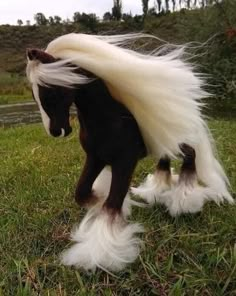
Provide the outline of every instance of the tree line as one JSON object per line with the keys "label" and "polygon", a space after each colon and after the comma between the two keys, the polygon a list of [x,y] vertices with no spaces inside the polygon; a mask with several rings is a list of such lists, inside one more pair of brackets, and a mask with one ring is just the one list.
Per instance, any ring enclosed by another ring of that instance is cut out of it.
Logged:
{"label": "tree line", "polygon": [[[111,10],[104,13],[102,21],[106,22],[114,20],[119,21],[125,21],[130,20],[134,18],[137,20],[144,20],[148,15],[152,16],[156,16],[182,9],[187,9],[204,8],[215,4],[219,4],[225,0],[154,0],[154,6],[150,7],[150,0],[141,0],[143,14],[138,16],[137,15],[133,16],[131,12],[129,13],[123,13],[123,9],[122,0],[113,0],[113,6]],[[59,16],[56,15],[47,17],[41,12],[34,14],[34,20],[37,25],[56,25],[64,23],[79,23],[83,24],[88,27],[94,27],[100,21],[98,17],[95,13],[88,13],[75,12],[73,16],[72,20],[68,19],[64,20]],[[19,18],[16,23],[20,26],[23,25],[23,21]],[[30,25],[30,21],[26,21],[26,25]]]}

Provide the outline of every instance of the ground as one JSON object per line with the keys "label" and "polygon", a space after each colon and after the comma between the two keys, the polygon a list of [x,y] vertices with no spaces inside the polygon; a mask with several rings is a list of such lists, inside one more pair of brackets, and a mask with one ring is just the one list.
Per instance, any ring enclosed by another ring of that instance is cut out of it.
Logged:
{"label": "ground", "polygon": [[[74,187],[84,161],[84,155],[79,144],[77,135],[78,129],[76,124],[73,134],[64,139],[55,139],[47,136],[41,124],[0,130],[0,251],[1,255],[0,266],[0,295],[97,295],[213,295],[236,295],[236,206],[226,204],[221,206],[211,203],[205,205],[201,213],[194,215],[184,215],[178,218],[171,218],[162,206],[156,206],[150,209],[135,208],[131,220],[143,223],[146,231],[142,236],[144,244],[142,252],[135,263],[116,275],[108,274],[100,270],[93,274],[87,274],[80,270],[61,266],[58,259],[61,252],[69,243],[69,233],[74,224],[82,218],[84,211],[77,206],[73,198]],[[210,125],[214,135],[219,153],[232,185],[232,192],[236,191],[236,120],[211,120]],[[154,164],[151,160],[143,160],[137,168],[133,180],[134,185],[140,182],[148,172],[152,171]]]}

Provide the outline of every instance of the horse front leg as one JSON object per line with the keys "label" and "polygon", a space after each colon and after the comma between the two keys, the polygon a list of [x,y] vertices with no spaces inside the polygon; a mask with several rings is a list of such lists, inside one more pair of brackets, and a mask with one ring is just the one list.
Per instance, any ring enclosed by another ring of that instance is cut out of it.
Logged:
{"label": "horse front leg", "polygon": [[111,217],[115,218],[115,216],[124,216],[124,219],[128,211],[127,207],[127,203],[124,202],[128,191],[132,176],[134,170],[137,162],[135,159],[131,160],[124,159],[126,160],[116,162],[112,164],[111,173],[112,177],[110,189],[108,196],[103,205],[103,210],[111,215]]}
{"label": "horse front leg", "polygon": [[81,206],[85,206],[89,204],[94,203],[96,202],[98,197],[96,195],[92,189],[93,184],[95,180],[100,173],[103,169],[105,165],[105,163],[92,154],[87,154],[85,164],[78,182],[76,187],[75,198],[76,202]]}
{"label": "horse front leg", "polygon": [[125,218],[124,212],[122,208],[129,186],[131,179],[137,160],[133,155],[129,155],[129,157],[118,160],[112,164],[112,177],[110,191],[103,205],[93,207],[89,210],[78,228],[74,233],[72,239],[77,242],[68,250],[63,254],[62,262],[66,265],[74,265],[89,270],[93,270],[97,267],[106,270],[117,271],[122,269],[129,263],[133,262],[138,256],[140,248],[140,239],[135,236],[136,233],[144,231],[139,224],[128,224]]}

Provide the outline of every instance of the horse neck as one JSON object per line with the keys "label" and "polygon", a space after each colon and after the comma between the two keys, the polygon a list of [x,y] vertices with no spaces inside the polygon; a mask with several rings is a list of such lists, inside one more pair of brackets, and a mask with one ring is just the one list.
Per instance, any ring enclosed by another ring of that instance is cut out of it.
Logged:
{"label": "horse neck", "polygon": [[95,119],[110,112],[114,109],[114,100],[111,96],[106,86],[102,80],[98,79],[84,85],[79,86],[76,90],[74,102],[78,110],[79,114],[86,118],[89,117],[93,117],[95,121]]}
{"label": "horse neck", "polygon": [[120,103],[113,98],[110,93],[105,83],[101,79],[97,79],[92,82],[85,85],[81,85],[76,91],[75,98],[74,102],[77,108],[78,116],[81,125],[85,127],[91,127],[95,128],[99,125],[111,124],[111,122],[119,121],[122,116],[133,118],[128,110]]}

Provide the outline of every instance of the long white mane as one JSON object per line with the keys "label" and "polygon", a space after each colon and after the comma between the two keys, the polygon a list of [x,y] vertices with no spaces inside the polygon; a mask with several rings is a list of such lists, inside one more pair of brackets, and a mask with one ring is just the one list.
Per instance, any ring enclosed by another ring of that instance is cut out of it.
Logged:
{"label": "long white mane", "polygon": [[[121,47],[130,42],[143,36],[138,34],[111,36],[97,36],[82,34],[69,34],[60,37],[52,41],[47,47],[46,52],[56,57],[66,61],[70,60],[75,64],[93,73],[100,78],[104,80],[112,95],[116,99],[121,102],[129,109],[136,119],[138,123],[147,147],[152,154],[159,156],[166,154],[173,156],[179,153],[179,144],[186,143],[193,145],[199,140],[197,135],[204,125],[199,110],[201,105],[200,100],[207,95],[202,89],[203,83],[199,75],[195,74],[190,65],[182,60],[183,48],[180,47],[164,55],[160,55],[159,51],[148,54],[141,54],[134,51]],[[55,76],[48,72],[48,76],[60,78],[63,77],[60,82],[64,81],[63,85],[68,86],[68,82],[71,84],[67,68],[59,63],[54,63],[55,70],[57,66],[57,72]],[[78,84],[82,77],[78,77]],[[44,75],[45,81],[47,75]],[[67,75],[69,79],[65,79]]]}

